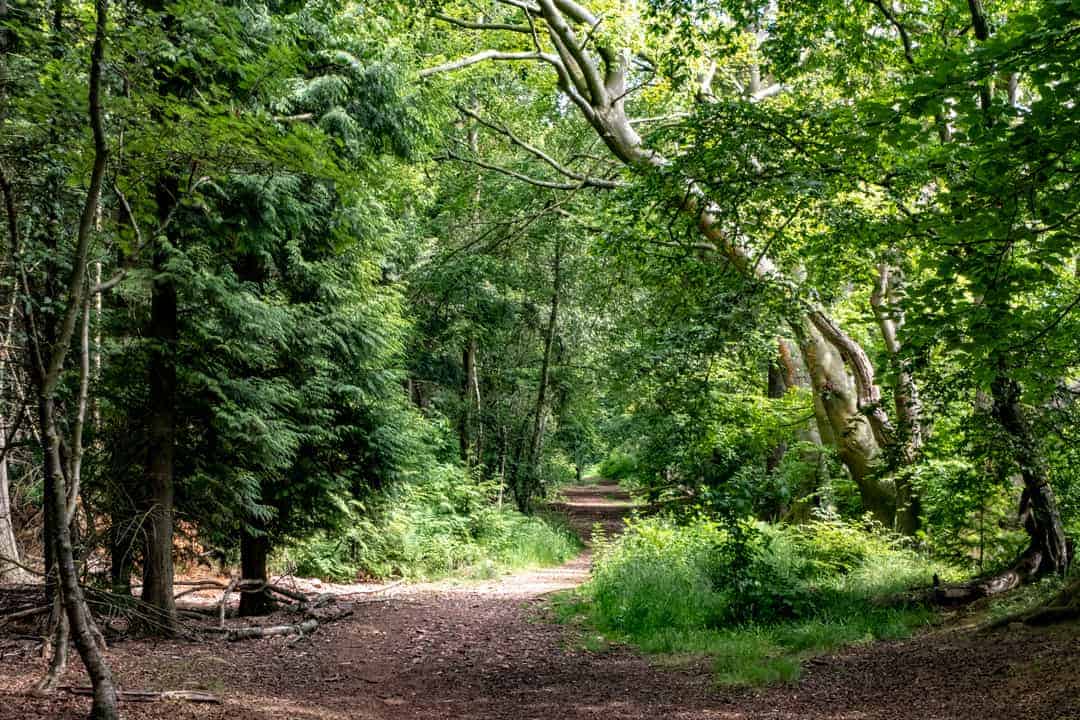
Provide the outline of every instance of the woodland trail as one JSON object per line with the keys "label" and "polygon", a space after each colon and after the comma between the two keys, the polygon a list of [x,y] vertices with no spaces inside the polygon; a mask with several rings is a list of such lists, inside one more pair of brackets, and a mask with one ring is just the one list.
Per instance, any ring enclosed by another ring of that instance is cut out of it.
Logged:
{"label": "woodland trail", "polygon": [[[891,720],[991,720],[998,718],[1069,720],[1080,718],[1080,639],[1075,625],[1049,630],[1016,629],[988,636],[952,630],[901,642],[868,645],[811,661],[799,684],[760,690],[716,688],[707,661],[693,662],[676,670],[658,667],[626,647],[587,652],[572,629],[549,622],[543,611],[545,594],[578,585],[588,574],[589,551],[560,568],[522,573],[482,583],[431,583],[396,588],[387,596],[357,602],[353,615],[300,640],[281,638],[238,643],[123,642],[108,653],[123,687],[145,689],[205,689],[222,695],[225,705],[209,706],[176,703],[125,704],[125,718],[244,720],[458,719],[573,720],[592,718],[649,718]],[[85,718],[87,701],[62,695],[46,699],[28,698],[24,691],[41,670],[36,664],[15,664],[0,649],[0,719]],[[595,522],[616,533],[631,505],[625,493],[613,485],[570,488],[563,508],[576,530],[586,538]],[[81,669],[75,668],[67,681],[81,683]]]}

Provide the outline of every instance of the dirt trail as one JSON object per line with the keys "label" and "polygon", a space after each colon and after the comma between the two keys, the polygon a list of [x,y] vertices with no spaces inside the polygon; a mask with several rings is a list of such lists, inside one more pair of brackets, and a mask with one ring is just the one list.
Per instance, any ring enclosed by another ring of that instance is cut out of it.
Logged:
{"label": "dirt trail", "polygon": [[[943,720],[1077,720],[1080,716],[1080,644],[1075,627],[1043,631],[1019,630],[990,636],[955,633],[867,646],[813,661],[800,684],[759,691],[715,688],[705,662],[678,670],[658,669],[626,647],[593,654],[580,649],[567,629],[544,620],[541,608],[544,594],[581,583],[588,573],[588,553],[560,568],[523,573],[484,583],[438,583],[395,588],[390,596],[359,600],[354,615],[301,640],[277,639],[240,643],[128,642],[110,649],[110,658],[123,687],[159,689],[198,688],[218,692],[226,699],[223,707],[181,704],[126,705],[125,718],[264,720],[431,719],[538,720],[704,718],[716,719]],[[0,647],[0,719],[83,718],[87,701],[66,696],[37,700],[23,694],[41,667]],[[615,532],[629,507],[628,497],[614,486],[569,489],[564,509],[585,538],[596,521]],[[68,681],[83,681],[77,668]]]}

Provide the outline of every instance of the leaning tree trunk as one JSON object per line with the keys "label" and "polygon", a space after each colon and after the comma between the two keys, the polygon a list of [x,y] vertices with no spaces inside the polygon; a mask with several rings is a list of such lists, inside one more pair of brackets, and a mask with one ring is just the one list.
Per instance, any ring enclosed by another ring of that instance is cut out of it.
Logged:
{"label": "leaning tree trunk", "polygon": [[864,509],[888,528],[893,526],[896,508],[895,491],[889,482],[880,477],[881,453],[868,420],[860,410],[854,381],[847,372],[843,357],[834,345],[825,340],[814,324],[807,322],[800,330],[801,351],[809,373],[819,431],[823,440],[834,445],[840,458],[859,490]]}
{"label": "leaning tree trunk", "polygon": [[1070,561],[1068,545],[1054,492],[1049,483],[1048,469],[1037,438],[1021,403],[1022,387],[1002,370],[991,385],[992,403],[991,413],[1009,440],[1008,450],[1018,467],[1023,483],[1023,489],[1019,506],[1019,515],[1029,536],[1029,544],[1014,564],[1003,572],[962,585],[937,587],[934,592],[938,601],[948,603],[966,602],[1008,591],[1048,573],[1065,573]]}
{"label": "leaning tree trunk", "polygon": [[[1018,382],[1001,373],[992,383],[993,415],[1010,439],[1010,450],[1018,466],[1024,485],[1020,507],[1020,513],[1030,538],[1030,544],[1016,568],[1020,573],[1027,572],[1038,574],[1066,571],[1069,561],[1069,553],[1066,538],[1054,492],[1050,485],[1046,462],[1034,432],[1021,404],[1021,388]],[[1022,574],[1015,579],[1020,582],[1027,579]]]}

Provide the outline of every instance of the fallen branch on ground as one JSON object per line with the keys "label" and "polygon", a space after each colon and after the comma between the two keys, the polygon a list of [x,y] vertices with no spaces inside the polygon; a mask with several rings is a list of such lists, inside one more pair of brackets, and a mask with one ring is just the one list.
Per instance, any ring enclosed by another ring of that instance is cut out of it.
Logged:
{"label": "fallen branch on ground", "polygon": [[[118,691],[117,695],[121,701],[138,702],[151,702],[169,700],[178,700],[197,703],[223,704],[221,698],[213,694],[199,691],[177,690],[167,690],[165,691]],[[80,696],[93,696],[93,687],[79,687],[65,686],[58,689]]]}
{"label": "fallen branch on ground", "polygon": [[318,622],[314,620],[309,620],[295,625],[290,625],[263,627],[246,627],[229,630],[227,636],[228,641],[235,641],[247,639],[294,635],[303,635],[313,632],[318,626]]}
{"label": "fallen branch on ground", "polygon": [[0,618],[0,626],[22,619],[36,616],[48,613],[51,609],[50,606],[42,606],[22,610],[8,614]]}

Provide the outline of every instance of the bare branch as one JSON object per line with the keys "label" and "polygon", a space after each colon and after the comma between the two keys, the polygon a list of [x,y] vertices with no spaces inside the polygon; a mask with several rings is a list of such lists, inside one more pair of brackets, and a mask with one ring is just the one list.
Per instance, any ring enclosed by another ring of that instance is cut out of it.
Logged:
{"label": "bare branch", "polygon": [[[548,189],[572,191],[578,190],[584,187],[597,187],[607,189],[613,187],[607,184],[597,184],[596,179],[588,178],[572,183],[550,181],[532,177],[508,168],[501,167],[476,158],[468,158],[448,150],[444,158],[468,163],[511,177],[531,185]],[[610,181],[599,181],[605,183]]]}
{"label": "bare branch", "polygon": [[541,13],[539,6],[534,3],[523,1],[525,0],[496,0],[498,3],[518,8],[522,10],[527,14],[538,15]]}
{"label": "bare branch", "polygon": [[491,60],[496,61],[543,61],[553,65],[557,68],[562,68],[562,63],[558,57],[542,52],[508,52],[489,49],[444,64],[421,70],[419,76],[423,78],[441,73],[455,71],[472,65]]}
{"label": "bare branch", "polygon": [[288,123],[299,123],[312,122],[315,118],[314,113],[303,113],[299,114],[284,116],[274,116],[273,120],[277,122]]}
{"label": "bare branch", "polygon": [[878,8],[881,13],[898,32],[904,48],[904,54],[906,59],[909,64],[914,65],[915,63],[911,38],[906,28],[883,0],[867,0],[870,4]]}
{"label": "bare branch", "polygon": [[464,114],[472,118],[485,127],[504,136],[513,144],[523,149],[543,161],[562,175],[587,184],[584,186],[612,189],[620,187],[622,184],[616,181],[599,178],[594,178],[575,171],[565,166],[543,151],[518,137],[507,127],[493,123],[471,110],[459,106],[459,110]]}

